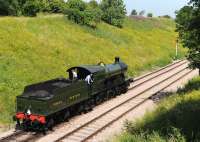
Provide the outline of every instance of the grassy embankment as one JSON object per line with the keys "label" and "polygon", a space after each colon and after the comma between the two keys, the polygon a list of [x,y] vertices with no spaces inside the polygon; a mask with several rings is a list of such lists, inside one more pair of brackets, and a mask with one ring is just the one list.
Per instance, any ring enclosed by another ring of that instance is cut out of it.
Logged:
{"label": "grassy embankment", "polygon": [[139,120],[135,123],[129,122],[126,124],[126,128],[127,132],[116,138],[114,141],[119,142],[184,142],[188,141],[193,142],[198,142],[200,139],[200,122],[199,124],[200,116],[200,76],[199,78],[193,79],[185,88],[181,90],[174,96],[172,96],[162,101],[156,109],[155,111],[147,113],[143,118]]}
{"label": "grassy embankment", "polygon": [[[12,116],[15,110],[15,96],[21,94],[25,85],[65,75],[65,70],[70,67],[81,64],[95,64],[101,60],[107,63],[112,63],[115,56],[120,56],[129,66],[129,75],[137,75],[143,71],[152,69],[153,67],[162,66],[170,62],[174,56],[175,52],[175,43],[176,33],[174,32],[175,24],[172,20],[164,19],[153,19],[135,20],[126,19],[125,26],[122,30],[104,23],[101,23],[96,30],[91,29],[87,27],[80,26],[72,23],[62,16],[53,16],[30,18],[21,17],[19,18],[11,17],[4,17],[0,18],[0,126],[11,123],[12,121]],[[184,49],[181,49],[181,56],[185,53]]]}

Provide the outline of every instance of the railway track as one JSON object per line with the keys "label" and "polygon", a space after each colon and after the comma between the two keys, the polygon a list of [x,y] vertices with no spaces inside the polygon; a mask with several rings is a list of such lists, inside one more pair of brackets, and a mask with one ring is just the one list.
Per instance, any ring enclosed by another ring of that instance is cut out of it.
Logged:
{"label": "railway track", "polygon": [[16,137],[19,137],[24,134],[22,131],[16,131],[11,134],[7,136],[1,138],[0,141],[2,142],[6,141],[15,140]]}
{"label": "railway track", "polygon": [[[56,142],[80,142],[84,142],[96,135],[104,129],[108,127],[115,122],[128,113],[134,109],[138,107],[147,101],[152,95],[157,93],[163,90],[176,82],[192,72],[192,70],[190,70],[186,67],[187,68],[182,69],[166,78],[151,86],[142,91],[136,95],[117,105],[109,110],[105,112],[99,116],[91,120],[83,125],[68,133],[62,137],[56,140]],[[161,87],[152,94],[150,96],[149,94],[145,96],[144,94],[151,89],[171,79],[172,78],[177,77],[178,75],[178,78],[176,78],[168,83]],[[135,99],[140,96],[143,95],[144,100],[143,98],[142,100],[138,102],[138,99]],[[136,87],[132,87],[134,88],[130,88],[130,90],[131,90]]]}
{"label": "railway track", "polygon": [[17,131],[18,132],[13,132],[13,133],[0,139],[0,142],[30,142],[30,141],[32,142],[39,138],[40,137],[44,136],[40,133],[31,132]]}
{"label": "railway track", "polygon": [[[182,66],[184,66],[182,68],[175,73],[159,82],[147,88],[138,94],[114,107],[113,107],[107,111],[98,116],[86,123],[66,134],[62,137],[58,138],[56,141],[69,141],[70,136],[72,136],[78,133],[80,135],[80,139],[74,141],[86,141],[113,123],[119,119],[124,115],[130,111],[137,107],[143,103],[147,100],[148,100],[148,97],[143,101],[134,106],[133,106],[126,111],[122,113],[117,115],[117,114],[112,117],[114,118],[106,118],[111,112],[111,114],[118,109],[120,109],[127,105],[125,104],[130,104],[129,102],[135,98],[136,98],[147,91],[158,85],[164,81],[166,81],[170,78],[179,74],[185,71],[185,70],[189,70],[187,72],[177,79],[179,80],[184,76],[188,74],[193,71],[187,69],[187,64],[189,63],[185,60],[181,60],[181,61],[176,62],[158,70],[147,74],[135,79],[135,84],[134,82],[128,90],[132,90],[154,79],[178,68]],[[16,141],[24,142],[27,141],[35,141],[43,136],[40,134],[27,133],[22,131],[18,131],[8,136],[1,138],[0,139],[1,142]],[[90,128],[92,133],[83,134],[78,132],[82,131],[80,130],[85,130],[85,128],[87,128],[93,124],[96,126],[91,128]],[[103,123],[103,121],[100,121],[101,119],[110,120],[109,122]],[[99,121],[102,122],[99,124],[105,124],[103,125],[99,125],[95,124]],[[24,137],[24,139],[22,138],[20,139],[19,137]],[[161,89],[164,90],[163,86]],[[158,90],[157,92],[161,91],[162,90]],[[173,83],[174,81],[170,82]],[[169,83],[168,86],[170,85]],[[124,107],[127,108],[129,107]],[[95,127],[98,126],[100,127]]]}

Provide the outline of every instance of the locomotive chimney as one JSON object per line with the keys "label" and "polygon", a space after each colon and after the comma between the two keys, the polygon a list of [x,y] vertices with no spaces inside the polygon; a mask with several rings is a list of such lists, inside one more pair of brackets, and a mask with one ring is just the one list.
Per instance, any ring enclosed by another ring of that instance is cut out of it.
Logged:
{"label": "locomotive chimney", "polygon": [[120,62],[120,58],[119,57],[115,57],[115,63],[119,63]]}

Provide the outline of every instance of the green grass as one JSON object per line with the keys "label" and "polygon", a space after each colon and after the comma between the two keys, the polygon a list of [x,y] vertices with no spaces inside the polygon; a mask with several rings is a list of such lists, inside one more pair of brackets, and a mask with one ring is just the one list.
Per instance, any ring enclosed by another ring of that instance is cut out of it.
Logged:
{"label": "green grass", "polygon": [[[15,110],[15,97],[21,93],[26,85],[65,75],[66,68],[82,64],[95,64],[102,60],[107,63],[112,63],[115,56],[120,56],[129,66],[129,75],[131,76],[140,74],[144,71],[149,70],[158,66],[162,66],[172,61],[175,53],[175,42],[177,34],[174,32],[175,26],[174,21],[166,19],[147,19],[139,21],[128,19],[125,20],[125,28],[121,29],[102,23],[95,30],[87,27],[74,24],[61,15],[41,16],[34,18],[18,17],[4,17],[0,18],[0,125],[8,124],[12,122],[12,116]],[[180,53],[180,57],[184,56],[186,50],[181,48]]]}
{"label": "green grass", "polygon": [[137,123],[128,122],[125,124],[127,132],[116,138],[115,141],[124,142],[135,142],[137,141],[152,142],[156,141],[161,142],[183,142],[187,141],[196,142],[200,140],[200,122],[199,124],[200,116],[200,76],[199,78],[194,79],[188,83],[185,88],[179,91],[179,93],[164,100],[159,104],[155,111],[147,113],[143,118],[135,122]]}

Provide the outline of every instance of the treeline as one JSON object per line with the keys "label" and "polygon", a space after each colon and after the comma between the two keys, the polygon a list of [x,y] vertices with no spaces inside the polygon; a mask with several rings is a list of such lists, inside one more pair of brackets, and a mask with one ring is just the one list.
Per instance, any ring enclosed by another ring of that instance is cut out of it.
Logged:
{"label": "treeline", "polygon": [[60,13],[64,10],[65,4],[66,3],[62,0],[0,0],[0,15],[7,16],[11,15],[12,16],[36,16],[37,13],[40,12],[56,13]]}
{"label": "treeline", "polygon": [[121,28],[123,25],[123,20],[125,17],[126,11],[125,6],[123,2],[123,0],[102,0],[101,3],[98,3],[94,0],[91,1],[87,3],[81,0],[68,0],[67,5],[67,9],[63,12],[68,15],[68,18],[76,23],[81,24],[88,25],[94,27],[96,27],[96,24],[100,22],[102,20],[110,24]]}
{"label": "treeline", "polygon": [[[145,14],[145,10],[143,10],[139,12],[135,9],[134,8],[131,12],[130,16],[144,16]],[[147,17],[153,17],[153,13],[147,13]]]}
{"label": "treeline", "polygon": [[38,12],[53,13],[62,13],[66,15],[67,15],[68,19],[78,24],[87,25],[92,27],[96,27],[97,24],[102,20],[110,24],[121,28],[123,25],[123,21],[125,17],[126,13],[125,5],[124,4],[123,0],[103,0],[99,3],[94,0],[89,1],[91,2],[86,2],[82,0],[70,0],[66,1],[62,0],[5,0],[0,0],[0,15],[7,16],[11,15],[12,16],[36,16]]}
{"label": "treeline", "polygon": [[[133,9],[130,14],[130,16],[143,16],[141,17],[145,16],[146,11],[145,10],[139,11],[138,11],[135,9]],[[162,15],[164,16],[157,16],[160,18],[166,18],[171,19],[171,16],[167,15]],[[154,17],[153,13],[147,13],[146,16],[151,18]]]}

